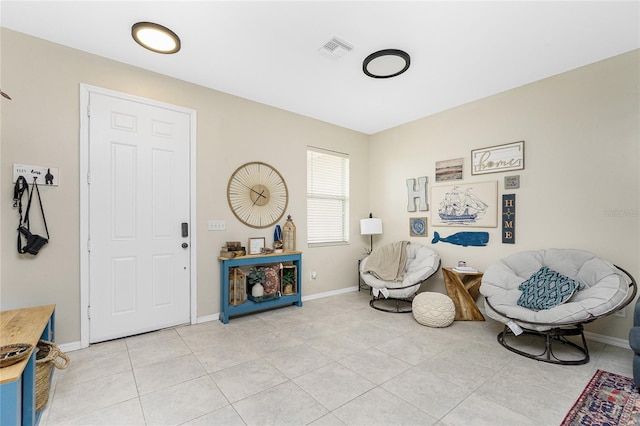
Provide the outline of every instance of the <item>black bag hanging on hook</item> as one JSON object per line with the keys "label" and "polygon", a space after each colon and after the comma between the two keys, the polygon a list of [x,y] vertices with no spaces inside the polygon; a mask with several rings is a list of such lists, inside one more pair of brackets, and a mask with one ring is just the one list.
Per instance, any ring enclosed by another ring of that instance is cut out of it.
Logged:
{"label": "black bag hanging on hook", "polygon": [[[14,190],[14,206],[19,205],[20,221],[18,229],[17,244],[18,253],[23,254],[28,253],[36,256],[40,250],[50,239],[42,202],[37,183],[37,178],[34,178],[31,192],[29,196],[26,212],[23,221],[22,214],[22,195],[25,190],[28,192],[28,184],[25,178],[21,176],[16,180],[16,186]],[[34,192],[37,192],[39,202],[47,238],[41,236],[30,232],[30,223],[29,216],[32,199]],[[21,235],[25,236],[26,244],[22,247],[22,240]]]}

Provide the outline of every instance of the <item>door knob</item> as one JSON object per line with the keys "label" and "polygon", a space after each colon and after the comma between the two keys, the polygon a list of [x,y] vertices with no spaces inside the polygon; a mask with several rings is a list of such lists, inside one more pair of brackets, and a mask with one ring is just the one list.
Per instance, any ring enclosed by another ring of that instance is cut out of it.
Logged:
{"label": "door knob", "polygon": [[188,249],[188,243],[184,242],[185,243],[182,243],[181,247],[186,249],[187,247]]}

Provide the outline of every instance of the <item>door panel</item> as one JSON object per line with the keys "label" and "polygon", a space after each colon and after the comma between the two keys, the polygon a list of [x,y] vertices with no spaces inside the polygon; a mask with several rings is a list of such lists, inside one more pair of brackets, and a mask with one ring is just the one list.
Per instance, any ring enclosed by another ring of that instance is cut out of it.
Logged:
{"label": "door panel", "polygon": [[136,266],[136,258],[132,257],[126,258],[112,258],[111,269],[112,273],[110,286],[113,290],[113,309],[112,311],[114,315],[125,314],[135,312],[137,304],[136,297],[137,293]]}
{"label": "door panel", "polygon": [[[135,186],[130,183],[135,182],[136,172],[136,156],[137,152],[136,147],[113,143],[111,146],[111,162],[112,166],[110,203],[106,204],[111,207],[111,214],[113,219],[112,240],[132,240],[136,238],[136,219],[137,203]],[[102,196],[93,191],[95,197]],[[95,199],[96,203],[103,200]]]}
{"label": "door panel", "polygon": [[165,255],[157,255],[153,257],[153,285],[154,307],[159,307],[171,305],[173,302],[173,295],[172,291],[173,287],[172,282],[173,256]]}
{"label": "door panel", "polygon": [[161,150],[153,150],[153,162],[152,167],[153,181],[153,234],[154,238],[171,238],[171,230],[174,225],[172,215],[171,207],[173,203],[172,197],[171,184],[173,164],[173,153]]}
{"label": "door panel", "polygon": [[190,322],[190,249],[180,246],[190,238],[181,236],[181,223],[189,220],[190,191],[189,186],[190,116],[182,112],[102,94],[91,93],[89,99],[91,114],[89,121],[89,164],[91,178],[89,188],[89,224],[90,246],[89,260],[90,342],[97,342]]}

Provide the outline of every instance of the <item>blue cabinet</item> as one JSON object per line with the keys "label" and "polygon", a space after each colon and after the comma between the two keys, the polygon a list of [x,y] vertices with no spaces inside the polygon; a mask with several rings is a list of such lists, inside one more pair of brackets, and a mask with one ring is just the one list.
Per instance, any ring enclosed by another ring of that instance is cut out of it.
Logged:
{"label": "blue cabinet", "polygon": [[[37,425],[42,411],[35,412],[35,371],[36,351],[32,350],[30,357],[18,363],[0,369],[0,425]],[[29,343],[36,347],[39,339],[54,341],[55,315],[55,304],[35,307],[0,312],[0,346],[17,343]]]}
{"label": "blue cabinet", "polygon": [[[302,254],[299,252],[291,253],[275,254],[252,256],[244,256],[232,259],[220,258],[220,276],[221,300],[220,321],[225,324],[228,323],[230,317],[272,308],[290,305],[302,306],[301,294],[302,274]],[[229,303],[229,272],[232,267],[249,267],[259,265],[269,266],[280,263],[296,265],[297,274],[297,293],[290,295],[282,295],[279,298],[260,302],[255,302],[248,300],[238,306],[234,306]]]}

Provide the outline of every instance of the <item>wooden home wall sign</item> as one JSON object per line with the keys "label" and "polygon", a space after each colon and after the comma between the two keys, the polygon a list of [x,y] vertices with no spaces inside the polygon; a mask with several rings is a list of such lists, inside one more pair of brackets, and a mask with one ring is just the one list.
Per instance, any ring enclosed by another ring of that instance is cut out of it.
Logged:
{"label": "wooden home wall sign", "polygon": [[515,244],[515,230],[516,194],[504,194],[502,197],[502,242],[508,244]]}
{"label": "wooden home wall sign", "polygon": [[471,152],[471,161],[472,165],[471,170],[472,175],[479,175],[483,174],[519,170],[524,169],[524,140],[518,142],[496,146],[473,150]]}

